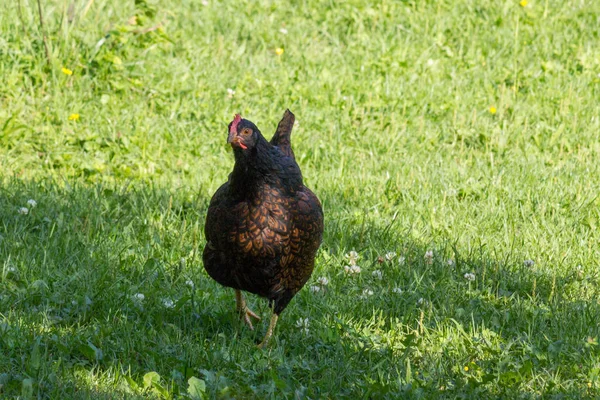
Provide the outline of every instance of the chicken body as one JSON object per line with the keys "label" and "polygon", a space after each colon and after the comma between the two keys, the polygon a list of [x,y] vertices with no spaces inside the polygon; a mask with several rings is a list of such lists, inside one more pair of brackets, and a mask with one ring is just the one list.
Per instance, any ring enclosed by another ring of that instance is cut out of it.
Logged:
{"label": "chicken body", "polygon": [[207,242],[203,255],[204,266],[209,275],[222,285],[235,289],[240,315],[252,329],[249,316],[258,317],[247,308],[240,291],[246,291],[267,298],[274,309],[270,325],[262,345],[267,344],[279,315],[312,274],[316,253],[321,243],[323,230],[323,212],[319,200],[303,183],[302,175],[294,157],[289,138],[294,120],[293,114],[287,110],[271,142],[267,142],[255,125],[238,117],[230,124],[228,141],[234,146],[235,166],[227,182],[217,190],[210,202],[205,227]]}

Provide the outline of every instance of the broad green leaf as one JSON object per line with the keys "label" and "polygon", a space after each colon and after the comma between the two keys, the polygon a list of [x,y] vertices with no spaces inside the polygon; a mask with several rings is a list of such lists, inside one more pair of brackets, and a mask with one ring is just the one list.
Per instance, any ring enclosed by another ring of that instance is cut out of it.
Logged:
{"label": "broad green leaf", "polygon": [[145,374],[143,378],[144,386],[145,389],[152,387],[154,383],[159,383],[160,381],[160,376],[157,372],[153,371]]}
{"label": "broad green leaf", "polygon": [[33,379],[29,378],[22,380],[22,385],[21,394],[24,399],[29,399],[33,398]]}
{"label": "broad green leaf", "polygon": [[204,398],[204,394],[206,389],[205,381],[200,379],[196,377],[191,377],[188,381],[188,394],[195,400]]}

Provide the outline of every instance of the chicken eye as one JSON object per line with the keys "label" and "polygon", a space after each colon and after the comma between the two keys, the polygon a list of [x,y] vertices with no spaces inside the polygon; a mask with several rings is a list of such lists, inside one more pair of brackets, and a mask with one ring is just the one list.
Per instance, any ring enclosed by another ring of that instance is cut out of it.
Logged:
{"label": "chicken eye", "polygon": [[249,135],[251,132],[252,131],[248,128],[244,128],[242,131],[242,134],[245,135]]}

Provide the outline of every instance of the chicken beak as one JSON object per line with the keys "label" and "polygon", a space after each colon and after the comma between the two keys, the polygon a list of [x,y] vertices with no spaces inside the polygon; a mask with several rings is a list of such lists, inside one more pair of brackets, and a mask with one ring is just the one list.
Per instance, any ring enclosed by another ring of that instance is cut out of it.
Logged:
{"label": "chicken beak", "polygon": [[230,144],[234,143],[236,140],[236,133],[234,132],[230,132],[228,136],[227,143]]}
{"label": "chicken beak", "polygon": [[239,147],[245,150],[247,149],[247,147],[235,133],[230,133],[228,136],[228,138],[227,143],[228,143],[235,147]]}

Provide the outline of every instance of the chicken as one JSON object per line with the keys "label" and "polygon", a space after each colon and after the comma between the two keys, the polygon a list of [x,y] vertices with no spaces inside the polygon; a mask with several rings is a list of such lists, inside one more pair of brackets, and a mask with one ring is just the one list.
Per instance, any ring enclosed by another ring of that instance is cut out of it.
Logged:
{"label": "chicken", "polygon": [[303,183],[302,175],[291,147],[290,138],[295,116],[287,109],[270,143],[265,139],[255,124],[237,115],[229,125],[228,143],[234,148],[235,164],[227,182],[222,185],[212,197],[208,210],[205,227],[206,244],[203,254],[204,267],[210,276],[222,285],[233,288],[236,294],[237,312],[249,328],[253,329],[251,318],[261,319],[248,308],[241,291],[253,293],[268,299],[272,312],[271,320],[265,336],[258,348],[264,348],[269,342],[280,314],[311,276],[317,251],[321,243],[323,231],[323,213],[320,201]]}

